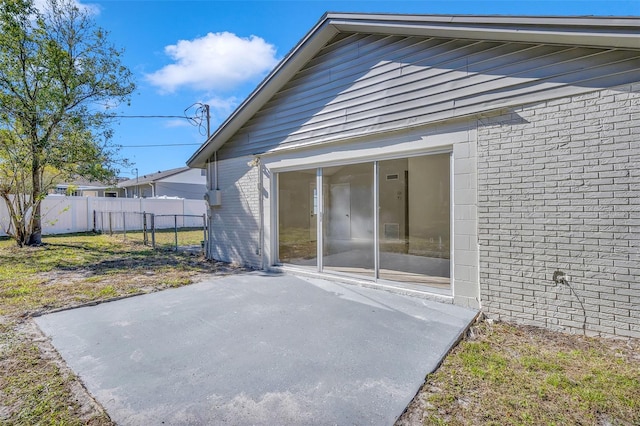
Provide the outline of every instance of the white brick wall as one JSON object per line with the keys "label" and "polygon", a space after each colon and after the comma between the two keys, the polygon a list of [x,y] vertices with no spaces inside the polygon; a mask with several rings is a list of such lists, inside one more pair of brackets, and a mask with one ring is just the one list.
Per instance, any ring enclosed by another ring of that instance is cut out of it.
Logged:
{"label": "white brick wall", "polygon": [[477,156],[475,140],[475,132],[469,132],[467,140],[458,142],[453,145],[453,192],[454,210],[453,214],[454,240],[454,250],[453,261],[454,265],[453,278],[453,285],[454,303],[476,309],[480,307],[480,299],[478,283],[477,208]]}
{"label": "white brick wall", "polygon": [[[569,332],[606,335],[640,337],[640,84],[523,106],[499,117],[481,119],[478,123],[478,227],[480,251],[480,281],[483,309],[490,316]],[[568,285],[553,283],[553,274],[558,269],[568,274]]]}
{"label": "white brick wall", "polygon": [[219,188],[222,192],[222,206],[212,207],[210,214],[212,223],[210,227],[212,240],[210,257],[219,260],[256,268],[261,268],[261,262],[259,236],[259,205],[258,168],[248,164],[254,159],[250,156],[220,161],[218,165]]}

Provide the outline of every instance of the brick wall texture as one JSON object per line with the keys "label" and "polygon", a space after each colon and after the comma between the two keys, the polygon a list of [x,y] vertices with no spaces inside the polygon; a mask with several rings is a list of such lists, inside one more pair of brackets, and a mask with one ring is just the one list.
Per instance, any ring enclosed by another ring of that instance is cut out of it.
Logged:
{"label": "brick wall texture", "polygon": [[[640,84],[637,84],[523,106],[497,117],[478,120],[478,237],[480,253],[480,289],[483,310],[491,317],[569,332],[626,337],[640,337]],[[553,280],[555,270],[565,272],[567,279],[558,283]]]}
{"label": "brick wall texture", "polygon": [[254,159],[251,157],[242,157],[234,159],[220,161],[218,166],[219,188],[222,192],[222,201],[221,206],[213,207],[210,213],[210,225],[212,242],[210,257],[219,260],[256,268],[261,268],[261,262],[259,237],[260,233],[259,222],[259,212],[258,167],[248,164]]}

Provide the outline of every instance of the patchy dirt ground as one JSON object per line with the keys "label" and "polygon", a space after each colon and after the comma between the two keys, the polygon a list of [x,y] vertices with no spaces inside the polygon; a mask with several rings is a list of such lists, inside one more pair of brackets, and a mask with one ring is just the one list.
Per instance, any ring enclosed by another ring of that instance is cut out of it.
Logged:
{"label": "patchy dirt ground", "polygon": [[[91,280],[95,275],[93,270],[53,271],[46,273],[46,280],[42,285],[51,287],[51,293],[55,298],[55,302],[17,314],[0,316],[0,386],[2,398],[0,398],[0,424],[15,425],[50,424],[103,426],[113,424],[107,414],[88,392],[72,370],[68,368],[47,337],[43,335],[32,319],[36,315],[148,293],[198,282],[212,278],[247,271],[242,268],[227,264],[193,259],[195,270],[182,271],[173,269],[167,262],[161,262],[147,270],[136,270],[134,264],[128,273]],[[77,292],[78,287],[88,286],[96,287],[98,295],[102,290],[105,297],[93,298],[85,292]],[[128,262],[116,262],[112,265],[119,268]],[[117,291],[112,284],[114,279],[118,279]]]}
{"label": "patchy dirt ground", "polygon": [[146,247],[115,240],[105,236],[82,235],[52,238],[50,243],[40,247],[18,249],[9,242],[0,240],[0,424],[17,425],[50,424],[77,425],[112,425],[109,417],[87,392],[75,375],[63,362],[47,338],[42,335],[32,319],[35,315],[142,294],[185,285],[212,278],[247,271],[240,267],[220,262],[207,261],[200,255],[152,250]]}
{"label": "patchy dirt ground", "polygon": [[635,339],[624,340],[595,338],[560,333],[534,327],[488,322],[476,323],[469,331],[466,337],[451,353],[436,372],[428,376],[422,388],[395,426],[443,424],[452,425],[513,425],[564,424],[587,425],[640,425],[640,341]]}
{"label": "patchy dirt ground", "polygon": [[[172,261],[175,255],[170,254],[166,257],[145,258],[144,262],[128,259],[119,259],[103,262],[99,265],[93,267],[56,270],[39,274],[45,281],[42,285],[51,288],[55,296],[56,306],[45,305],[40,309],[25,313],[28,317],[59,309],[75,308],[86,303],[93,304],[162,290],[200,282],[204,280],[248,271],[248,269],[221,262],[207,261],[198,255],[181,255],[188,260]],[[82,294],[75,289],[90,286],[94,292]],[[101,297],[96,300],[95,292]]]}

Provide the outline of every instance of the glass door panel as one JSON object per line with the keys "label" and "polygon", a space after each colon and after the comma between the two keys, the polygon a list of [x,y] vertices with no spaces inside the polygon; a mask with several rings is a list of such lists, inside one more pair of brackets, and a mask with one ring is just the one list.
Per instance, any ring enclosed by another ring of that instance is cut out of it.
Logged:
{"label": "glass door panel", "polygon": [[438,154],[379,162],[379,278],[394,281],[426,285],[450,289],[450,154]]}
{"label": "glass door panel", "polygon": [[322,169],[324,198],[323,245],[323,264],[324,270],[328,270],[374,277],[374,226],[373,203],[373,163],[364,163],[342,166],[330,167]]}
{"label": "glass door panel", "polygon": [[317,267],[317,228],[318,206],[317,200],[318,194],[316,186],[316,169],[279,173],[278,178],[278,244],[279,262],[297,265]]}

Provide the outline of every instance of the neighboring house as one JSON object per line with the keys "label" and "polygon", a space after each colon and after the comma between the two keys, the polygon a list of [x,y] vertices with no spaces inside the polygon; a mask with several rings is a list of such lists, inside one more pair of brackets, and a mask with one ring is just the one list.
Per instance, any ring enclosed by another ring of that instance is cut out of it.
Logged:
{"label": "neighboring house", "polygon": [[205,174],[202,170],[194,169],[187,167],[182,167],[163,171],[159,171],[155,173],[150,173],[118,183],[118,187],[123,191],[122,196],[130,198],[172,197],[190,199],[197,199],[202,200],[206,192],[206,178]]}
{"label": "neighboring house", "polygon": [[119,192],[117,188],[112,184],[96,181],[91,181],[87,179],[79,177],[74,180],[57,184],[55,188],[48,191],[50,195],[82,196],[87,197],[117,197]]}
{"label": "neighboring house", "polygon": [[320,274],[482,309],[490,317],[579,333],[640,337],[640,18],[628,18],[327,14],[187,162],[190,167],[207,169],[211,179],[209,257],[253,266]]}

